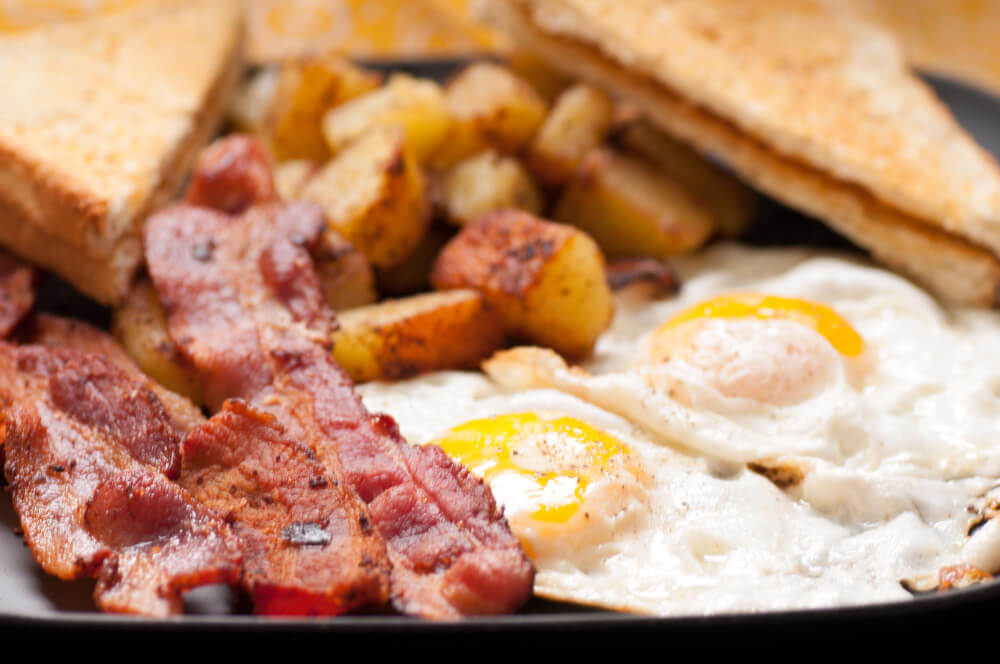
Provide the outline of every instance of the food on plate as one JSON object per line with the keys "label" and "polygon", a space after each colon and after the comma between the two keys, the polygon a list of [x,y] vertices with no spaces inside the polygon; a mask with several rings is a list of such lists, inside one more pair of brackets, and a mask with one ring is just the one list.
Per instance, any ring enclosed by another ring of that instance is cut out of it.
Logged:
{"label": "food on plate", "polygon": [[486,213],[509,208],[518,209],[535,214],[542,213],[543,199],[536,186],[525,169],[516,158],[500,154],[492,150],[488,150],[457,163],[442,176],[441,185],[442,206],[449,221],[456,225],[464,226]]}
{"label": "food on plate", "polygon": [[240,71],[241,4],[233,0],[212,0],[194,3],[158,3],[106,17],[54,25],[4,37],[0,46],[0,75],[6,84],[0,121],[0,243],[23,258],[60,275],[80,291],[107,305],[122,300],[142,259],[141,224],[146,215],[175,196],[196,153],[213,131]]}
{"label": "food on plate", "polygon": [[613,318],[613,304],[605,273],[604,259],[593,239],[573,227],[546,221],[521,211],[504,210],[488,214],[464,228],[439,254],[431,273],[431,281],[435,289],[474,289],[483,293],[487,305],[501,316],[506,331],[512,336],[550,347],[571,358],[584,357]]}
{"label": "food on plate", "polygon": [[333,356],[342,369],[356,382],[375,380],[395,380],[424,372],[448,369],[472,369],[504,344],[503,322],[487,305],[483,295],[474,290],[453,290],[444,292],[419,294],[344,311],[337,317],[338,329],[333,335]]}
{"label": "food on plate", "polygon": [[845,13],[836,13],[804,0],[758,5],[733,15],[725,2],[636,2],[618,5],[612,11],[596,0],[529,1],[507,0],[480,5],[486,13],[525,46],[542,54],[552,64],[631,99],[662,129],[730,166],[739,175],[777,199],[821,219],[881,259],[950,301],[981,306],[994,306],[1000,278],[1000,173],[994,160],[975,144],[925,85],[906,68],[897,44],[888,34]]}
{"label": "food on plate", "polygon": [[577,226],[588,233],[608,256],[649,256],[662,257],[694,251],[709,239],[715,228],[712,214],[689,190],[652,165],[602,146],[590,151],[585,157],[557,203],[553,215],[556,220]]}
{"label": "food on plate", "polygon": [[199,153],[194,169],[183,199],[191,205],[210,207],[232,214],[240,213],[255,203],[277,201],[279,197],[274,178],[274,167],[271,156],[260,142],[247,135],[233,134],[212,143]]}
{"label": "food on plate", "polygon": [[35,299],[35,286],[39,276],[37,269],[30,265],[21,261],[0,249],[0,340],[8,337],[25,316],[30,312],[34,305]]}
{"label": "food on plate", "polygon": [[[140,278],[134,284],[123,302],[112,314],[111,331],[127,354],[143,373],[168,389],[185,396],[196,403],[201,403],[201,392],[197,377],[192,368],[186,365],[166,327],[166,315],[154,288],[147,278]],[[96,354],[107,355],[107,351]]]}
{"label": "food on plate", "polygon": [[480,613],[512,612],[530,595],[533,571],[486,486],[436,448],[411,446],[400,437],[391,417],[368,413],[355,393],[352,382],[330,355],[334,316],[327,307],[309,254],[326,227],[322,208],[309,202],[258,205],[235,217],[211,209],[180,205],[163,209],[148,220],[144,237],[149,273],[168,314],[168,329],[187,360],[198,370],[207,405],[216,410],[228,399],[238,398],[273,416],[289,435],[313,450],[331,478],[351,488],[372,516],[367,525],[385,539],[391,565],[390,598],[397,611],[428,617],[451,618]]}
{"label": "food on plate", "polygon": [[35,560],[49,573],[64,579],[96,578],[95,601],[104,611],[164,616],[182,611],[181,593],[198,586],[237,581],[241,550],[225,522],[211,514],[172,480],[181,469],[180,436],[154,393],[105,359],[64,348],[2,346],[0,350],[0,369],[3,375],[5,473],[24,536]]}
{"label": "food on plate", "polygon": [[451,122],[447,135],[431,161],[439,168],[446,168],[482,151],[492,148],[505,153],[515,153],[527,144],[541,125],[547,113],[547,103],[527,82],[502,65],[484,62],[467,65],[449,81],[445,89],[447,107]]}
{"label": "food on plate", "polygon": [[376,273],[377,290],[382,296],[395,297],[429,291],[431,288],[429,274],[439,252],[454,235],[454,228],[443,223],[432,223],[420,244],[410,254],[403,262],[393,267],[380,269]]}
{"label": "food on plate", "polygon": [[529,151],[528,163],[532,171],[540,181],[549,186],[563,186],[570,180],[586,154],[603,142],[612,125],[615,109],[613,101],[601,90],[586,84],[578,83],[567,89],[559,95],[532,141]]}
{"label": "food on plate", "polygon": [[320,167],[319,163],[305,159],[296,159],[282,162],[275,166],[273,175],[276,188],[280,197],[286,200],[295,200],[304,186]]}
{"label": "food on plate", "polygon": [[352,244],[335,230],[327,229],[313,253],[315,265],[328,306],[335,311],[350,309],[374,303],[378,297],[375,286],[375,277],[373,269],[367,258]]}
{"label": "food on plate", "polygon": [[615,141],[626,151],[650,161],[691,192],[701,204],[709,210],[720,234],[730,238],[739,237],[748,226],[756,211],[755,194],[737,178],[701,156],[695,151],[660,131],[646,120],[641,119],[630,123],[616,132]]}
{"label": "food on plate", "polygon": [[197,500],[228,521],[240,541],[244,561],[241,582],[254,601],[256,612],[268,615],[336,615],[361,606],[386,604],[389,586],[389,563],[384,540],[369,527],[370,516],[351,489],[328,475],[324,466],[307,446],[290,438],[275,418],[239,401],[227,401],[216,415],[186,436],[183,442],[183,462],[179,482]]}
{"label": "food on plate", "polygon": [[651,258],[619,258],[609,260],[606,264],[606,273],[609,286],[612,290],[618,290],[634,284],[644,284],[652,288],[652,294],[657,295],[674,294],[680,286],[678,277],[672,268],[664,261]]}
{"label": "food on plate", "polygon": [[[328,56],[302,59],[282,63],[278,71],[272,94],[263,114],[261,131],[269,138],[268,143],[277,160],[306,159],[323,162],[331,154],[324,140],[324,115],[333,107],[375,90],[383,81],[379,73],[359,67],[339,57]],[[266,85],[252,80],[250,84],[260,87]],[[268,76],[264,73],[257,76]]]}
{"label": "food on plate", "polygon": [[852,259],[802,250],[758,250],[726,245],[673,261],[685,284],[677,297],[656,298],[636,284],[615,293],[616,317],[586,360],[571,366],[549,349],[525,347],[501,351],[483,365],[486,373],[442,372],[395,383],[368,383],[358,387],[366,406],[393,414],[408,441],[438,444],[488,482],[537,569],[536,592],[542,596],[617,609],[664,615],[757,611],[903,600],[911,595],[903,585],[939,588],[1000,572],[995,509],[1000,462],[994,451],[997,367],[980,359],[1000,344],[997,313],[942,306],[904,279]]}
{"label": "food on plate", "polygon": [[432,80],[415,78],[406,74],[398,73],[393,75],[385,85],[330,109],[323,117],[323,134],[330,149],[336,154],[372,128],[388,126],[399,126],[403,128],[407,147],[421,163],[427,160],[447,134],[451,121],[443,92],[439,84]]}
{"label": "food on plate", "polygon": [[421,168],[407,144],[404,130],[394,124],[371,128],[340,152],[307,181],[298,194],[300,199],[316,202],[323,206],[329,226],[343,235],[376,267],[389,267],[399,264],[417,247],[427,228],[430,212],[425,190],[425,179]]}

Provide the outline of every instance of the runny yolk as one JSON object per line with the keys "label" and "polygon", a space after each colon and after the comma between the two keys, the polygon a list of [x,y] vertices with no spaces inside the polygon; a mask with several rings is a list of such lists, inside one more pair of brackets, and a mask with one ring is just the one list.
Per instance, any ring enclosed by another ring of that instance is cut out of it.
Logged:
{"label": "runny yolk", "polygon": [[611,459],[617,455],[628,454],[628,449],[617,439],[574,418],[566,416],[547,418],[528,412],[501,415],[467,422],[452,429],[434,442],[442,447],[447,454],[489,483],[497,476],[506,473],[515,473],[535,481],[542,495],[550,482],[576,482],[571,492],[554,492],[562,498],[553,503],[543,497],[532,516],[535,520],[553,523],[565,523],[578,511],[590,483],[598,478]]}
{"label": "runny yolk", "polygon": [[737,293],[718,296],[693,306],[681,312],[662,325],[658,333],[688,321],[704,318],[748,318],[789,320],[813,329],[827,339],[833,347],[843,355],[851,357],[860,355],[864,348],[863,340],[850,324],[832,309],[824,305],[800,299],[748,293]]}

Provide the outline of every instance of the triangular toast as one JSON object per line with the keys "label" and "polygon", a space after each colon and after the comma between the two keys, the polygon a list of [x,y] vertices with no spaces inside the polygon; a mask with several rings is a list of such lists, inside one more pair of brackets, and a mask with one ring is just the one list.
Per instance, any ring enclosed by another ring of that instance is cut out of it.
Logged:
{"label": "triangular toast", "polygon": [[142,259],[140,227],[145,215],[175,195],[199,149],[212,134],[241,69],[242,3],[237,0],[181,0],[155,3],[105,17],[62,23],[0,38],[0,80],[4,83],[0,108],[0,242],[19,255],[62,276],[82,292],[108,305],[122,299]]}

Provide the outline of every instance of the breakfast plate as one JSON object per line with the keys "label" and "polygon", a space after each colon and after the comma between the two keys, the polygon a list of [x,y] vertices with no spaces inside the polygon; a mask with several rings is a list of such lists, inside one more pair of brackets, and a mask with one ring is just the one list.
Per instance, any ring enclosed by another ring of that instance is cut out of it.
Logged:
{"label": "breakfast plate", "polygon": [[[435,623],[385,615],[357,615],[321,620],[259,618],[252,615],[247,601],[218,586],[191,592],[185,599],[185,615],[165,621],[100,614],[93,609],[92,581],[63,582],[47,575],[36,565],[18,533],[18,522],[9,500],[0,501],[0,623],[10,626],[81,629],[122,628],[313,631],[349,634],[394,633],[448,634],[456,631],[504,633],[573,630],[681,630],[687,632],[720,628],[761,629],[778,625],[836,623],[874,624],[920,620],[943,621],[977,614],[1000,601],[1000,586],[992,582],[965,589],[916,597],[913,601],[846,608],[752,614],[658,618],[594,610],[535,598],[514,616],[472,619],[456,623]],[[853,246],[818,223],[770,200],[763,200],[754,223],[743,237],[748,244],[759,246],[793,245],[854,250]],[[930,78],[937,94],[948,104],[961,124],[989,151],[1000,156],[1000,100],[954,81]],[[109,312],[88,302],[54,281],[39,294],[39,308],[61,314],[70,314],[106,328]],[[444,78],[458,63],[423,63],[416,68],[418,74]],[[386,68],[408,68],[405,63],[393,63]]]}

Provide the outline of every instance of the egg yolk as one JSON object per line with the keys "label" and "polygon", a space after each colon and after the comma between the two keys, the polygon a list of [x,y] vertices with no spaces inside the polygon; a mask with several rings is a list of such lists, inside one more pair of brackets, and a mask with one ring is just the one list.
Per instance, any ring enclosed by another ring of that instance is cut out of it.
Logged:
{"label": "egg yolk", "polygon": [[722,295],[695,305],[675,316],[658,329],[657,334],[692,320],[710,318],[737,318],[780,319],[792,321],[810,328],[826,338],[835,349],[845,356],[852,357],[860,355],[864,348],[863,340],[850,324],[832,309],[824,305],[800,299],[748,293]]}
{"label": "egg yolk", "polygon": [[539,522],[566,523],[577,513],[591,483],[598,479],[614,457],[629,454],[629,450],[617,439],[574,418],[565,416],[546,418],[533,413],[515,413],[471,421],[454,428],[434,442],[442,447],[447,454],[489,483],[500,475],[512,473],[531,481],[537,489],[532,518]]}

